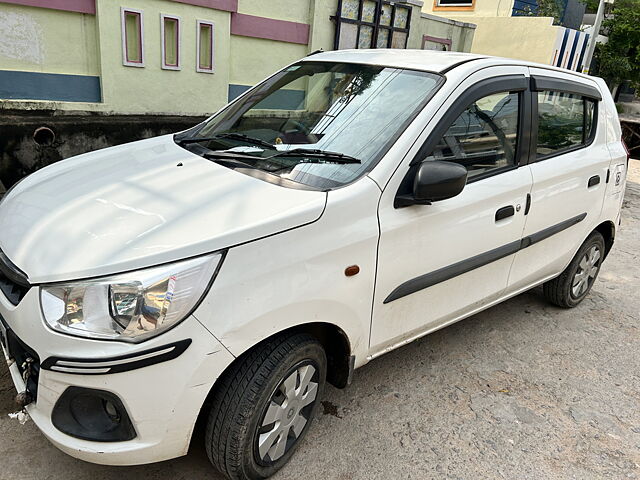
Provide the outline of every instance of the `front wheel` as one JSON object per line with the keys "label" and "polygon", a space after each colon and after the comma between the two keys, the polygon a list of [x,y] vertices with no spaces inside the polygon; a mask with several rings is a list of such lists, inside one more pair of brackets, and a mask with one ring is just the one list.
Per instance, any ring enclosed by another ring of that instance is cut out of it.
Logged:
{"label": "front wheel", "polygon": [[307,431],[315,415],[326,380],[327,361],[323,347],[317,340],[306,334],[294,334],[276,337],[256,347],[247,353],[220,378],[214,395],[206,433],[206,447],[209,458],[215,467],[229,478],[235,480],[250,480],[267,478],[281,468],[289,459]]}
{"label": "front wheel", "polygon": [[582,245],[567,268],[556,278],[547,282],[543,286],[543,292],[545,296],[551,303],[564,308],[572,308],[578,305],[586,296],[592,287],[599,272],[605,254],[605,244],[603,236],[598,232],[593,232]]}

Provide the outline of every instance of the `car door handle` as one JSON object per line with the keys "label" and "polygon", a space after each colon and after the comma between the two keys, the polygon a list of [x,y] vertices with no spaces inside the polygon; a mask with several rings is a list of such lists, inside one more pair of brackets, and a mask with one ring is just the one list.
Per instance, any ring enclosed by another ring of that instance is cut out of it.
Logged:
{"label": "car door handle", "polygon": [[495,220],[496,222],[512,216],[515,214],[515,208],[512,206],[501,207],[496,213],[495,216]]}
{"label": "car door handle", "polygon": [[599,175],[595,175],[590,178],[588,182],[588,188],[590,188],[599,184],[601,179]]}

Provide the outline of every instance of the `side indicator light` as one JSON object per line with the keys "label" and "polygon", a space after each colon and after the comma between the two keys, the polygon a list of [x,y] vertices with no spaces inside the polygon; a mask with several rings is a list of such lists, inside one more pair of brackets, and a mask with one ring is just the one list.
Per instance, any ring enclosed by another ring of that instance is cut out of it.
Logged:
{"label": "side indicator light", "polygon": [[345,275],[348,277],[356,275],[360,272],[360,267],[357,265],[351,265],[353,266],[348,266],[345,270]]}

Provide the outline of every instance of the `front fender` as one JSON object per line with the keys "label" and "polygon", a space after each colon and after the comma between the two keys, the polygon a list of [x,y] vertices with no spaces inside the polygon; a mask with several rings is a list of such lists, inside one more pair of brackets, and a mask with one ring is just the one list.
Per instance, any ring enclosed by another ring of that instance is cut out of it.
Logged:
{"label": "front fender", "polygon": [[[355,184],[329,193],[326,210],[320,219],[311,224],[239,246],[230,249],[210,291],[194,314],[234,356],[238,356],[264,339],[289,328],[313,322],[321,322],[336,325],[346,333],[351,346],[351,354],[356,356],[356,367],[363,365],[368,354],[372,301],[376,269],[377,242],[379,233],[376,210],[380,192],[373,182],[365,177]],[[356,276],[346,276],[345,268],[356,264],[360,270]]]}

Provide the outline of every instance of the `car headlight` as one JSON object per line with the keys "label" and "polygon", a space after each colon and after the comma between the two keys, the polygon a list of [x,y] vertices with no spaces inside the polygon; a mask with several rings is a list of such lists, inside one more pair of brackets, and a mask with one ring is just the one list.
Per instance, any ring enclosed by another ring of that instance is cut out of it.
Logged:
{"label": "car headlight", "polygon": [[223,256],[217,253],[184,261],[112,276],[82,281],[47,285],[40,287],[40,301],[46,323],[54,330],[72,335],[98,339],[140,342],[167,330],[187,317],[203,297]]}

